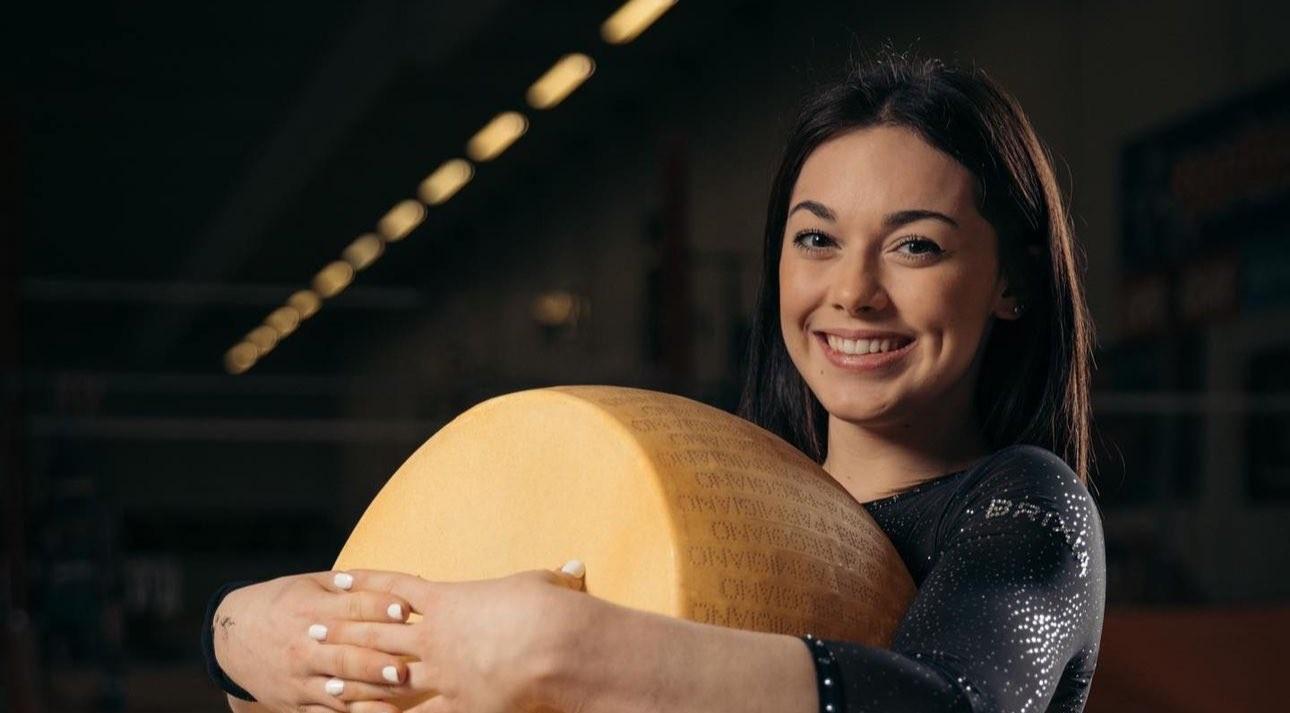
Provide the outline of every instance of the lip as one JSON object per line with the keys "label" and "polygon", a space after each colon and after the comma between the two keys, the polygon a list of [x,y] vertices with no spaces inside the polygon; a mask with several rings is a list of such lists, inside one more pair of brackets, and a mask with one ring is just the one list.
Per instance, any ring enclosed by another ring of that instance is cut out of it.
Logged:
{"label": "lip", "polygon": [[842,329],[822,329],[814,331],[817,334],[829,334],[846,339],[856,340],[861,339],[886,339],[895,338],[914,339],[911,335],[901,333],[870,330]]}
{"label": "lip", "polygon": [[832,364],[841,369],[852,371],[872,371],[885,368],[901,360],[911,352],[916,339],[894,333],[866,332],[851,332],[859,334],[875,334],[880,336],[874,337],[854,337],[858,338],[881,338],[904,337],[911,340],[899,349],[862,355],[851,355],[836,351],[828,343],[826,334],[841,336],[837,331],[813,333],[825,356]]}

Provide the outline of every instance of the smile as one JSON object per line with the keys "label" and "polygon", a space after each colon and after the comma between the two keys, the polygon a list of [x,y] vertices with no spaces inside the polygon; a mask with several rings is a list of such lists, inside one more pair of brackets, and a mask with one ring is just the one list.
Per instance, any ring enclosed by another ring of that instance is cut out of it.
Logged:
{"label": "smile", "polygon": [[916,340],[905,337],[895,337],[880,339],[862,339],[852,340],[814,331],[813,335],[820,345],[829,361],[839,368],[855,371],[870,371],[886,367],[899,361],[910,352]]}

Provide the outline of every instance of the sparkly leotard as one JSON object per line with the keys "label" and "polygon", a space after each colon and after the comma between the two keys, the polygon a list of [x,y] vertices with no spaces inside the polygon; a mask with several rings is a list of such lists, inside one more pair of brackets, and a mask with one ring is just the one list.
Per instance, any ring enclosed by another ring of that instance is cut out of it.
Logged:
{"label": "sparkly leotard", "polygon": [[929,480],[905,492],[863,504],[900,552],[919,589],[888,650],[826,639],[822,643],[837,659],[847,712],[957,711],[1022,713],[1039,711],[1074,712],[1083,710],[1096,663],[1105,601],[1105,554],[1100,514],[1091,496],[1067,464],[1051,452],[1032,445],[1006,447],[965,470]]}

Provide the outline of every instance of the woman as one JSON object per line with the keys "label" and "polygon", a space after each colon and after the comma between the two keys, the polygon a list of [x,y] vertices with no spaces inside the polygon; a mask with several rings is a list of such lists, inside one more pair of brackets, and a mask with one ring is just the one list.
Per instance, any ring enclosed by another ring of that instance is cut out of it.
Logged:
{"label": "woman", "polygon": [[[1089,379],[1092,329],[1083,295],[1072,228],[1047,155],[1017,103],[982,73],[889,55],[820,90],[807,101],[792,131],[772,191],[766,228],[764,270],[740,415],[785,438],[813,458],[861,503],[893,541],[920,588],[888,651],[844,642],[721,628],[628,609],[582,594],[577,577],[545,569],[477,583],[434,583],[395,573],[363,572],[304,574],[238,589],[222,601],[213,618],[215,653],[222,671],[277,710],[390,711],[390,697],[436,692],[417,711],[825,711],[1078,711],[1084,707],[1097,657],[1105,593],[1104,551],[1099,513],[1086,487],[1090,433]],[[409,609],[426,615],[417,624],[402,624]]]}

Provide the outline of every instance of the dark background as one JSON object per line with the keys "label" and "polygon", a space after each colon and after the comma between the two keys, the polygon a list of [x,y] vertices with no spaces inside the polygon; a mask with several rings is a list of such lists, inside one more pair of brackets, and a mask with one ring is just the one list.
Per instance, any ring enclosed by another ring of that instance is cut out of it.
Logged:
{"label": "dark background", "polygon": [[[550,384],[604,383],[664,389],[733,410],[755,288],[767,194],[792,108],[802,92],[853,54],[883,43],[984,67],[1016,95],[1054,154],[1087,259],[1087,287],[1098,330],[1096,495],[1105,513],[1110,576],[1103,656],[1088,710],[1268,710],[1273,648],[1290,630],[1290,108],[1290,54],[1285,51],[1286,4],[1261,0],[1152,2],[680,2],[633,43],[609,46],[598,33],[617,1],[386,0],[366,3],[30,3],[4,14],[5,80],[0,97],[0,342],[4,548],[0,599],[5,651],[0,711],[221,710],[222,697],[201,671],[196,638],[206,597],[221,581],[327,568],[368,501],[411,451],[454,415],[493,395]],[[529,132],[448,202],[243,375],[226,373],[224,353],[447,159],[490,117],[509,108],[529,116]],[[560,56],[578,50],[596,60],[596,74],[554,110],[528,109],[523,91]],[[549,294],[567,295],[580,309],[561,325],[538,324],[532,306]]]}

